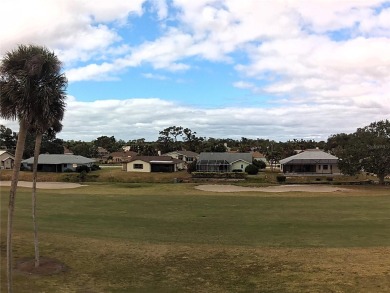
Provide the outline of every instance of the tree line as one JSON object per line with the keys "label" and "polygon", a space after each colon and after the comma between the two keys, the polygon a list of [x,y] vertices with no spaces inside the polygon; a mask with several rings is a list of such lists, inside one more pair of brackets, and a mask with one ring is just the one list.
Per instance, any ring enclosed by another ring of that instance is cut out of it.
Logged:
{"label": "tree line", "polygon": [[[90,142],[70,140],[66,141],[56,138],[55,132],[49,130],[42,135],[42,153],[63,154],[64,146],[69,149],[75,154],[90,157],[98,157],[98,147],[102,147],[109,152],[122,151],[122,146],[128,146],[130,150],[142,155],[158,155],[159,150],[162,154],[177,150],[187,150],[197,152],[225,152],[229,150],[244,152],[257,151],[263,154],[268,161],[275,161],[294,155],[297,151],[316,148],[324,150],[338,157],[340,170],[345,174],[353,175],[363,170],[367,172],[378,174],[380,181],[384,183],[384,179],[390,172],[390,120],[382,120],[358,129],[353,133],[341,133],[332,135],[325,141],[295,139],[284,142],[260,138],[254,139],[242,137],[241,139],[201,137],[193,130],[179,126],[171,126],[160,131],[157,141],[147,141],[143,138],[128,140],[118,140],[113,136],[101,136]],[[0,144],[11,150],[16,146],[17,133],[0,124]],[[34,149],[34,135],[28,132],[24,154],[25,158],[32,157]]]}

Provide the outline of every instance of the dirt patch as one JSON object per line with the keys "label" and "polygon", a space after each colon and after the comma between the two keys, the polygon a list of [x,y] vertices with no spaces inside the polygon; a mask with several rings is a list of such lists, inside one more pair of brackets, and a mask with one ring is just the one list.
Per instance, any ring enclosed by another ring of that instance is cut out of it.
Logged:
{"label": "dirt patch", "polygon": [[31,275],[52,275],[61,273],[66,271],[67,269],[66,265],[55,259],[47,258],[41,258],[40,261],[40,265],[39,267],[35,267],[35,260],[33,259],[29,259],[25,258],[27,259],[22,259],[16,262],[15,266],[15,270],[18,272]]}
{"label": "dirt patch", "polygon": [[[86,185],[82,185],[77,183],[57,182],[37,182],[37,188],[40,189],[62,189],[77,188]],[[24,181],[19,181],[18,184],[19,187],[23,187],[32,188],[32,182]],[[3,186],[7,186],[7,187],[11,186],[11,181],[0,181],[0,187]]]}
{"label": "dirt patch", "polygon": [[268,192],[274,193],[287,192],[331,192],[350,191],[347,189],[333,186],[323,185],[285,185],[262,187],[246,187],[231,185],[199,185],[194,188],[204,191],[217,192]]}

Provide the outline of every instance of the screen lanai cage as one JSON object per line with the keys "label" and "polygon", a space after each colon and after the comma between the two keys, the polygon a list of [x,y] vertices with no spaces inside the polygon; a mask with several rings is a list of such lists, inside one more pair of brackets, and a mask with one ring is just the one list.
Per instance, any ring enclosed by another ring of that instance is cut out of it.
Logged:
{"label": "screen lanai cage", "polygon": [[201,160],[197,162],[197,171],[200,172],[230,172],[230,164],[225,160]]}

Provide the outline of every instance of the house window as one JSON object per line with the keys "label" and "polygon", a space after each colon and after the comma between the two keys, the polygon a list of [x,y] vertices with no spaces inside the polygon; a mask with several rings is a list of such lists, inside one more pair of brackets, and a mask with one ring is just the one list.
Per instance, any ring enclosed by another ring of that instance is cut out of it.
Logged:
{"label": "house window", "polygon": [[183,155],[179,155],[178,158],[179,160],[183,160]]}
{"label": "house window", "polygon": [[241,168],[242,170],[244,166],[242,165],[244,164],[241,164]]}
{"label": "house window", "polygon": [[321,165],[318,165],[318,169],[321,170]]}
{"label": "house window", "polygon": [[134,169],[143,169],[143,164],[134,164]]}
{"label": "house window", "polygon": [[323,165],[323,170],[328,170],[328,165]]}
{"label": "house window", "polygon": [[188,157],[187,156],[186,161],[191,162],[193,161],[193,157]]}

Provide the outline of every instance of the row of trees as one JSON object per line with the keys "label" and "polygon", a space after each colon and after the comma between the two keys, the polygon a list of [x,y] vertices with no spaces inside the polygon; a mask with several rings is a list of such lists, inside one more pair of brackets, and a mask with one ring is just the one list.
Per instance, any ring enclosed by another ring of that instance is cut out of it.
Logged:
{"label": "row of trees", "polygon": [[[89,142],[71,140],[65,141],[56,137],[54,133],[47,132],[43,134],[42,141],[41,152],[45,153],[58,154],[63,153],[63,148],[65,147],[71,150],[74,154],[89,157],[98,157],[98,147],[103,147],[109,152],[121,151],[123,146],[129,146],[131,150],[142,155],[157,155],[157,152],[165,153],[176,150],[188,150],[196,152],[224,152],[228,150],[226,146],[233,150],[243,152],[258,151],[273,159],[278,160],[293,154],[295,150],[314,148],[318,147],[322,149],[327,144],[323,141],[319,142],[312,140],[298,140],[296,139],[285,142],[278,142],[267,139],[253,139],[242,137],[240,140],[215,138],[198,137],[195,132],[188,128],[172,126],[159,132],[159,136],[157,141],[147,141],[143,138],[135,139],[127,141],[122,140],[118,140],[113,136],[101,136]],[[10,129],[0,125],[0,140],[1,146],[13,151],[16,145],[17,134]],[[26,143],[23,157],[26,158],[33,156],[35,138],[34,133],[28,133],[26,139]]]}
{"label": "row of trees", "polygon": [[[158,149],[162,153],[184,149],[199,152],[227,152],[226,146],[233,150],[243,152],[258,151],[264,154],[269,161],[276,161],[294,154],[296,150],[301,150],[317,148],[326,150],[340,158],[339,167],[346,174],[355,174],[361,170],[377,174],[382,183],[389,172],[390,165],[389,160],[390,156],[389,135],[390,131],[389,120],[375,122],[350,134],[342,133],[330,136],[327,141],[301,140],[296,139],[285,142],[277,142],[266,139],[252,139],[243,137],[239,140],[198,137],[195,131],[179,126],[172,126],[160,131],[156,142],[148,142],[143,138],[126,141],[116,140],[114,136],[102,136],[90,142],[76,141],[63,141],[55,137],[55,132],[49,131],[42,135],[42,153],[63,153],[63,146],[72,150],[74,154],[89,157],[98,157],[98,147],[102,147],[110,152],[119,151],[124,146],[129,146],[131,150],[141,155],[157,155]],[[10,148],[16,145],[16,133],[4,126],[0,126],[1,144]],[[24,158],[32,157],[34,149],[34,135],[28,132],[25,145]]]}

